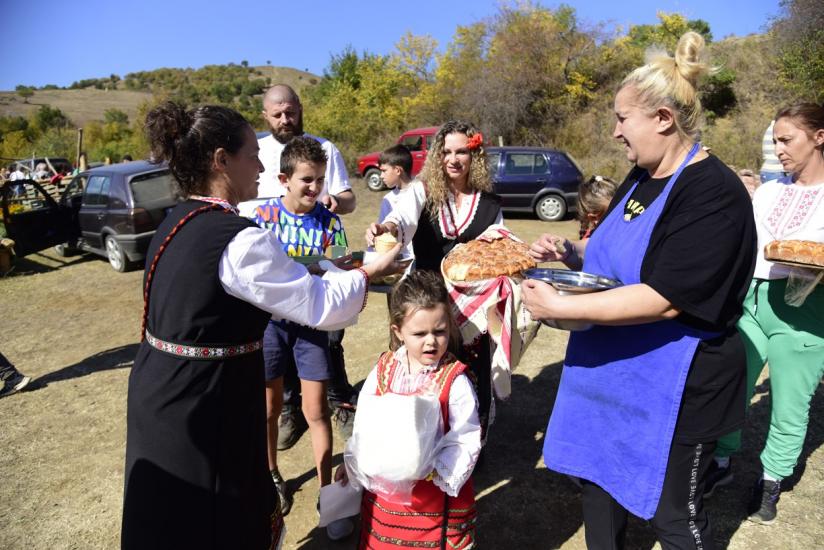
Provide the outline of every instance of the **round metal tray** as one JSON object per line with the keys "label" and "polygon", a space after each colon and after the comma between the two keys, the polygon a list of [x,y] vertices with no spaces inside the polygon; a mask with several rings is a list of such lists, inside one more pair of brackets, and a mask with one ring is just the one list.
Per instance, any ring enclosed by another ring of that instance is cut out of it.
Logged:
{"label": "round metal tray", "polygon": [[[571,294],[583,294],[611,289],[623,285],[620,281],[602,276],[583,272],[558,269],[540,268],[534,268],[524,271],[524,276],[529,279],[539,280],[551,285],[562,295]],[[545,325],[562,330],[575,331],[587,330],[592,327],[591,323],[581,321],[561,320],[550,320],[541,321]]]}

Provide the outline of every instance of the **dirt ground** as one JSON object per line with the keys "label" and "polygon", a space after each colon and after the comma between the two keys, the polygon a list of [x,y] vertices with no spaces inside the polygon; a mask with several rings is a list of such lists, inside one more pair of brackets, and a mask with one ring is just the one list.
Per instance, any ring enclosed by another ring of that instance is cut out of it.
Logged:
{"label": "dirt ground", "polygon": [[[109,549],[118,547],[122,499],[127,377],[139,340],[142,272],[116,273],[100,258],[88,256],[62,259],[49,252],[19,259],[14,271],[0,282],[0,349],[24,372],[35,378],[30,391],[0,399],[0,549]],[[567,333],[543,327],[515,373],[511,400],[499,405],[484,463],[475,474],[479,516],[477,531],[480,549],[582,549],[584,545],[579,492],[567,479],[544,468],[541,457],[542,439],[558,383]],[[719,491],[708,505],[719,547],[735,549],[823,548],[824,528],[824,385],[814,395],[807,441],[790,489],[782,494],[777,522],[768,528],[747,522],[745,508],[751,486],[759,474],[758,453],[764,441],[769,412],[769,383],[762,376],[745,432],[745,448],[735,461],[735,483]],[[288,531],[286,549],[354,548],[354,538],[333,545],[316,525],[315,501],[317,493],[308,434],[294,448],[280,454],[281,469],[295,493],[295,506],[286,520]],[[383,296],[373,294],[357,326],[347,329],[345,341],[347,369],[352,383],[363,380],[385,344],[386,308]],[[375,218],[381,194],[370,192],[357,180],[359,210],[343,219],[354,247],[360,244],[365,226]],[[524,216],[507,218],[508,225],[526,241],[546,230],[573,237],[577,226],[572,220],[549,225]],[[628,548],[657,548],[651,529],[642,521],[632,521],[628,535]],[[341,440],[335,439],[335,462],[340,462]]]}

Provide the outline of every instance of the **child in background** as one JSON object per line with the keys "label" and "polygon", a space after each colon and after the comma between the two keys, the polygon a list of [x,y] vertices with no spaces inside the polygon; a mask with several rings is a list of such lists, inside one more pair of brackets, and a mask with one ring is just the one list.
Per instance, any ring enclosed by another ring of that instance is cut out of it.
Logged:
{"label": "child in background", "polygon": [[583,240],[588,239],[604,215],[619,185],[611,179],[600,175],[596,175],[580,185],[578,193],[578,217],[580,224],[579,238]]}
{"label": "child in background", "polygon": [[[402,191],[407,188],[412,180],[411,173],[413,162],[412,155],[405,146],[399,144],[388,148],[382,152],[379,158],[379,166],[382,180],[387,187],[391,189],[382,200],[377,223],[380,224],[395,207],[402,198]],[[401,250],[403,256],[413,256],[411,243]]]}
{"label": "child in background", "polygon": [[[414,485],[411,502],[409,506],[391,502],[380,495],[364,490],[361,511],[362,528],[359,549],[393,549],[398,547],[469,548],[474,545],[475,503],[471,476],[481,449],[481,429],[479,424],[477,399],[471,383],[465,373],[467,366],[457,360],[447,349],[459,343],[444,283],[438,275],[427,271],[414,271],[396,285],[391,295],[390,320],[397,341],[393,350],[383,353],[364,383],[361,395],[394,393],[404,395],[419,395],[434,388],[437,392],[445,432],[437,447],[438,451],[431,474]],[[347,480],[346,470],[342,467],[337,470],[337,478]],[[353,450],[356,463],[359,452],[370,453],[369,449]]]}
{"label": "child in background", "polygon": [[[264,355],[266,382],[267,436],[269,467],[280,496],[283,516],[291,509],[291,499],[277,465],[278,418],[281,412],[283,397],[283,376],[288,368],[296,368],[301,386],[302,398],[302,410],[309,427],[315,463],[320,486],[329,485],[332,475],[332,429],[326,394],[327,382],[331,377],[329,342],[326,332],[283,320],[271,320],[264,334]],[[312,138],[296,137],[286,145],[281,157],[279,180],[286,189],[286,195],[266,201],[256,208],[254,221],[260,226],[274,231],[289,257],[322,255],[329,246],[347,246],[347,240],[339,217],[317,201],[323,188],[327,159],[326,155],[318,141]],[[334,540],[348,536],[354,527],[350,519],[335,521],[327,527],[327,535]]]}

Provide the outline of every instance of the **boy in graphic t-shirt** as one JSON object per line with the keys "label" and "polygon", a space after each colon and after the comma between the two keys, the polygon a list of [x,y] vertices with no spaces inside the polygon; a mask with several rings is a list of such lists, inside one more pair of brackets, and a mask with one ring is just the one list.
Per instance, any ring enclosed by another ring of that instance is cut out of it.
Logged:
{"label": "boy in graphic t-shirt", "polygon": [[[278,417],[281,411],[283,398],[283,374],[294,361],[300,380],[302,397],[302,411],[308,423],[317,473],[321,487],[331,483],[332,467],[332,438],[331,423],[326,396],[326,385],[331,376],[328,333],[284,320],[271,320],[264,335],[269,468],[280,495],[284,515],[290,510],[291,500],[277,466]],[[318,199],[323,188],[327,157],[318,141],[307,137],[296,137],[286,145],[281,157],[279,180],[288,192],[282,197],[271,199],[256,207],[254,221],[260,226],[274,231],[288,257],[322,255],[329,246],[348,246],[340,218],[320,203]]]}

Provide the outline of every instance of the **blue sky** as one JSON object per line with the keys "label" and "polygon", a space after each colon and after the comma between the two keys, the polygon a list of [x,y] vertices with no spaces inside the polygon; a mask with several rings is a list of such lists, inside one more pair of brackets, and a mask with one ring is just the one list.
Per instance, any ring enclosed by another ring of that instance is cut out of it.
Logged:
{"label": "blue sky", "polygon": [[[495,14],[501,0],[419,0],[404,2],[389,0],[307,0],[285,1],[236,0],[228,3],[186,0],[146,0],[134,2],[83,0],[72,2],[53,0],[0,0],[5,39],[0,52],[0,90],[13,90],[17,84],[66,86],[77,80],[165,67],[195,67],[248,60],[249,64],[287,66],[322,74],[332,54],[340,53],[348,44],[360,52],[388,54],[403,33],[427,34],[437,39],[442,49],[451,39],[457,25],[466,25]],[[716,38],[762,32],[769,19],[779,13],[778,0],[581,0],[565,2],[575,8],[580,20],[586,24],[606,23],[612,27],[656,22],[656,11],[675,12],[708,21]],[[538,1],[541,6],[556,8],[559,2]]]}

